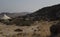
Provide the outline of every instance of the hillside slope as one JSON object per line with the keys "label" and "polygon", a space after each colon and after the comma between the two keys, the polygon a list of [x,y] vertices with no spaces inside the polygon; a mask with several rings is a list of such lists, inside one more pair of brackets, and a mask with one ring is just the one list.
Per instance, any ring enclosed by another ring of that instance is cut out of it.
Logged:
{"label": "hillside slope", "polygon": [[25,15],[28,17],[29,16],[30,17],[34,17],[34,19],[39,20],[39,19],[48,20],[56,20],[60,19],[60,4],[55,5],[46,7],[44,7],[42,8],[29,15]]}

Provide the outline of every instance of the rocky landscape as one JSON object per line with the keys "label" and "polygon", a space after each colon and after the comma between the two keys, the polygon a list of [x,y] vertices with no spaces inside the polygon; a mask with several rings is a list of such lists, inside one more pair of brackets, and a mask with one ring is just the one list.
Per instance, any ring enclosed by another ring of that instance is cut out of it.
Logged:
{"label": "rocky landscape", "polygon": [[23,16],[18,16],[11,19],[0,19],[0,37],[60,37],[60,4],[59,4],[57,5],[56,5],[45,7],[34,12],[29,14],[27,14]]}

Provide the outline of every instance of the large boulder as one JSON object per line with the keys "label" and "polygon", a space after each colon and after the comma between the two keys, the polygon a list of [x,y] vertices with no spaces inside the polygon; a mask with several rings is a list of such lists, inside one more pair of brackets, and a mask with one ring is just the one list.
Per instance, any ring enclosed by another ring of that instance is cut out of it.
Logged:
{"label": "large boulder", "polygon": [[56,24],[51,26],[50,28],[51,36],[55,36],[59,34],[60,34],[60,22],[59,22]]}

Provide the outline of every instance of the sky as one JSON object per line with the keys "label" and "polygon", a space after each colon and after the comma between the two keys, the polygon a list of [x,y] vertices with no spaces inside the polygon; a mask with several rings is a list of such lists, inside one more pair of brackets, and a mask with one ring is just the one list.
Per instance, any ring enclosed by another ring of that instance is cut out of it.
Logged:
{"label": "sky", "polygon": [[0,12],[33,12],[44,7],[53,5],[58,4],[60,4],[60,0],[0,0]]}

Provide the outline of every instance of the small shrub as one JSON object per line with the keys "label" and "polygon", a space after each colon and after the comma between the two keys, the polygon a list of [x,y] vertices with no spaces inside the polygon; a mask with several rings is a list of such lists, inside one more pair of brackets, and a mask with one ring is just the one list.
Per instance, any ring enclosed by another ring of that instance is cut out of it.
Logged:
{"label": "small shrub", "polygon": [[17,32],[22,32],[24,30],[19,29],[17,29],[13,31]]}

